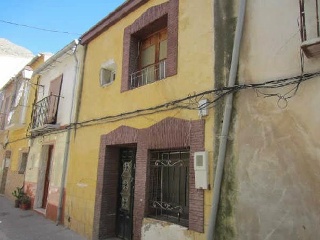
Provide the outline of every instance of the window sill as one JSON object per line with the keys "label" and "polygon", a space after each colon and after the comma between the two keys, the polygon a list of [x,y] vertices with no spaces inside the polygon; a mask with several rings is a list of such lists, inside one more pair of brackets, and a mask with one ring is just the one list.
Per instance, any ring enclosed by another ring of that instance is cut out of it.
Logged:
{"label": "window sill", "polygon": [[176,225],[181,227],[184,228],[188,229],[189,223],[188,225],[188,220],[182,219],[181,218],[179,223],[176,218],[169,216],[153,216],[149,215],[148,217],[149,221],[157,222],[161,223],[165,223],[167,225]]}
{"label": "window sill", "polygon": [[304,41],[301,45],[301,47],[307,58],[315,57],[319,57],[320,55],[320,38],[315,38]]}

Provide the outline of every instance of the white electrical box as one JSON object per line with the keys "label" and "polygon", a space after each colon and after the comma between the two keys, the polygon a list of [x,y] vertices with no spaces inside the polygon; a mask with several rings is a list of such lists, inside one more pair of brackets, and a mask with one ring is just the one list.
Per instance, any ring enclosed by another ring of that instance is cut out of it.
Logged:
{"label": "white electrical box", "polygon": [[198,104],[199,111],[198,115],[201,117],[207,116],[208,114],[208,101],[207,99],[203,99],[199,101]]}
{"label": "white electrical box", "polygon": [[198,189],[208,189],[209,181],[209,176],[208,157],[208,153],[207,151],[203,151],[201,152],[195,152],[194,155],[194,161],[195,181],[195,188]]}

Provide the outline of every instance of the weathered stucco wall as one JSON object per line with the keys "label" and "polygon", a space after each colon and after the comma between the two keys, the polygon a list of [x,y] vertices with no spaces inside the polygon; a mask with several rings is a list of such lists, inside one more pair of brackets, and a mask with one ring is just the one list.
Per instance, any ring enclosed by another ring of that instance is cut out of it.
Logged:
{"label": "weathered stucco wall", "polygon": [[176,239],[190,240],[195,239],[191,236],[193,235],[188,231],[186,227],[184,227],[166,222],[145,218],[143,222],[142,232],[141,237],[142,240],[147,240],[151,239],[154,240],[160,240],[164,239],[169,240],[178,240]]}
{"label": "weathered stucco wall", "polygon": [[59,196],[61,193],[61,181],[62,169],[64,157],[64,153],[66,149],[66,133],[58,133],[47,136],[42,137],[42,136],[36,138],[32,140],[29,153],[28,160],[27,168],[25,178],[25,187],[28,193],[32,198],[34,202],[34,208],[39,208],[42,203],[43,189],[43,185],[44,177],[46,170],[46,164],[47,158],[45,154],[43,154],[43,147],[47,145],[53,145],[53,155],[51,161],[49,176],[49,182],[50,182],[48,190],[48,203],[45,215],[52,220],[56,220],[57,208],[59,200]]}
{"label": "weathered stucco wall", "polygon": [[[320,84],[320,78],[314,78],[305,82],[301,83],[296,94],[286,102],[276,97],[264,98],[262,94],[258,94],[253,90],[245,90],[237,93],[235,103],[236,112],[234,126],[234,133],[230,136],[233,140],[231,146],[234,157],[235,177],[237,186],[235,210],[232,219],[236,227],[234,239],[254,240],[259,239],[317,239],[320,235],[320,193],[319,189],[320,175],[320,147],[319,136],[320,114],[318,110],[320,98],[319,92]],[[278,1],[258,1],[248,0],[240,62],[239,77],[239,83],[261,83],[266,81],[300,75],[300,35],[297,24],[299,16],[299,2],[290,0]],[[320,59],[305,59],[304,68],[305,72],[319,71]],[[296,86],[292,86],[282,89],[260,90],[264,93],[277,93],[282,96]]]}

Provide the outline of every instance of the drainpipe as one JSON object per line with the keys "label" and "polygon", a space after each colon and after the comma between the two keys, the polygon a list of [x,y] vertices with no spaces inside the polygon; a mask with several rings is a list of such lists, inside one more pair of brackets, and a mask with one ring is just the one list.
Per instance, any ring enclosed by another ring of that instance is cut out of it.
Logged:
{"label": "drainpipe", "polygon": [[79,61],[77,57],[77,52],[76,54],[78,44],[79,44],[78,40],[75,40],[75,45],[73,51],[73,55],[75,59],[76,64],[75,65],[75,76],[72,89],[72,97],[70,114],[69,118],[69,122],[70,126],[68,128],[67,132],[65,148],[64,155],[62,171],[61,179],[60,192],[58,205],[57,214],[56,225],[59,225],[61,221],[62,209],[64,192],[64,188],[66,180],[66,175],[68,163],[69,152],[71,131],[72,129],[71,122],[72,124],[72,118],[74,110],[75,89],[76,87],[77,80],[79,68]]}
{"label": "drainpipe", "polygon": [[[213,240],[215,237],[214,233],[215,233],[217,214],[220,196],[221,185],[223,173],[225,159],[226,153],[227,143],[232,112],[233,92],[227,95],[225,104],[223,122],[220,140],[218,157],[216,170],[215,174],[214,185],[214,189],[212,199],[212,205],[208,231],[207,240]],[[234,42],[232,55],[232,59],[229,77],[228,87],[232,87],[234,86],[238,69],[240,47],[242,34],[243,30],[245,10],[246,6],[246,0],[240,0],[239,10]]]}

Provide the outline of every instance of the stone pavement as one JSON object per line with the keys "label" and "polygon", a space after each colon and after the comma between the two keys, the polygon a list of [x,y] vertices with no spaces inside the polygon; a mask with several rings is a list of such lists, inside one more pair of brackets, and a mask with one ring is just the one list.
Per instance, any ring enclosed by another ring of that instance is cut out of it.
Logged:
{"label": "stone pavement", "polygon": [[14,203],[10,201],[5,197],[0,195],[0,240],[85,240],[85,238],[66,228],[62,226],[58,226],[53,222],[45,218],[41,215],[31,210],[26,211],[13,207]]}

